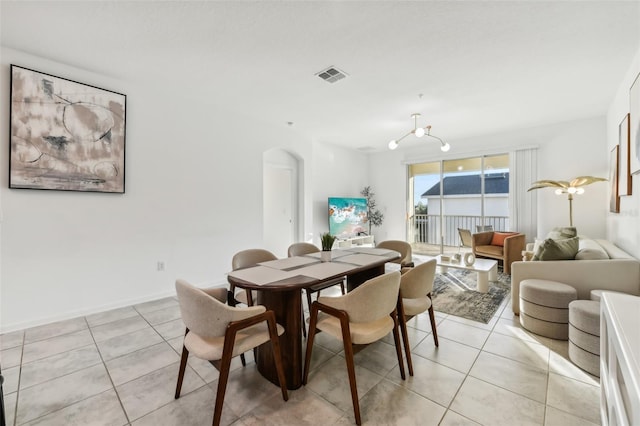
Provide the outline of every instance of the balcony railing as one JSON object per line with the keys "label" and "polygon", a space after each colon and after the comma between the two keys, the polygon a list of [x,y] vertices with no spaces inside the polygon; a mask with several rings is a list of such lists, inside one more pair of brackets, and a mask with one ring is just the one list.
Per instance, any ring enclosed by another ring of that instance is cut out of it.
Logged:
{"label": "balcony railing", "polygon": [[444,245],[458,247],[460,243],[458,228],[469,229],[472,233],[476,233],[476,227],[491,225],[493,230],[500,231],[505,231],[509,230],[509,220],[507,216],[474,216],[446,215],[442,216],[438,215],[419,214],[413,216],[410,220],[409,241],[416,243],[422,243],[436,245],[440,245],[440,240],[441,220],[444,220],[442,229]]}

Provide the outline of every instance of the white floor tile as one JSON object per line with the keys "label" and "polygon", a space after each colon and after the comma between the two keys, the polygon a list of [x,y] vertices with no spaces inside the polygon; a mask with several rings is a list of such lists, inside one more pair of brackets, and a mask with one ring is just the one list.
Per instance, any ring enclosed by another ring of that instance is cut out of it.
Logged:
{"label": "white floor tile", "polygon": [[472,377],[467,377],[460,391],[449,408],[472,420],[484,425],[501,426],[509,426],[513,425],[526,426],[541,425],[544,419],[545,405]]}
{"label": "white floor tile", "polygon": [[490,333],[489,331],[459,322],[452,320],[451,316],[438,325],[438,335],[448,339],[453,340],[479,349],[481,349]]}

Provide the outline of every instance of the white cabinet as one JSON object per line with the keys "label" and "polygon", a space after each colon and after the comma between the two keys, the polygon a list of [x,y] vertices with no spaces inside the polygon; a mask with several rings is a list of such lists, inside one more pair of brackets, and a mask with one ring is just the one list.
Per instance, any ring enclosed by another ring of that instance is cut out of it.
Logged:
{"label": "white cabinet", "polygon": [[640,425],[640,297],[616,293],[610,293],[604,292],[601,301],[601,329],[600,333],[601,357],[600,361],[601,385],[601,419],[603,425],[617,426]]}
{"label": "white cabinet", "polygon": [[366,236],[361,236],[353,237],[348,239],[340,240],[336,240],[333,247],[335,249],[342,249],[354,247],[374,247],[374,238],[371,234]]}

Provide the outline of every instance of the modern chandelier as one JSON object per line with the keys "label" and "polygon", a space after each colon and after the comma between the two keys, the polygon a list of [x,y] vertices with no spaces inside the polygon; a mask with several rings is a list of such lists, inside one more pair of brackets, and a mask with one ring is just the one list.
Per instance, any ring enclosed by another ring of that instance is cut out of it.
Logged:
{"label": "modern chandelier", "polygon": [[440,151],[446,152],[450,150],[450,145],[446,143],[440,138],[436,136],[431,135],[431,125],[427,125],[426,127],[418,127],[417,122],[418,118],[422,115],[419,113],[415,113],[410,116],[414,119],[414,129],[409,132],[400,138],[396,140],[391,140],[388,145],[389,149],[393,150],[397,148],[400,141],[412,134],[419,138],[426,136],[433,138],[437,140],[441,143]]}

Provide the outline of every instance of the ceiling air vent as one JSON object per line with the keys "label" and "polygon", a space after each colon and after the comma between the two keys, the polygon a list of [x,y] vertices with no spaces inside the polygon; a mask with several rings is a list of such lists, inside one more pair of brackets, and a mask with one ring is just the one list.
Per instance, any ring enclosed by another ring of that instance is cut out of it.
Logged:
{"label": "ceiling air vent", "polygon": [[342,71],[341,71],[334,67],[330,67],[316,74],[318,76],[324,80],[330,83],[334,83],[346,77],[348,75]]}

